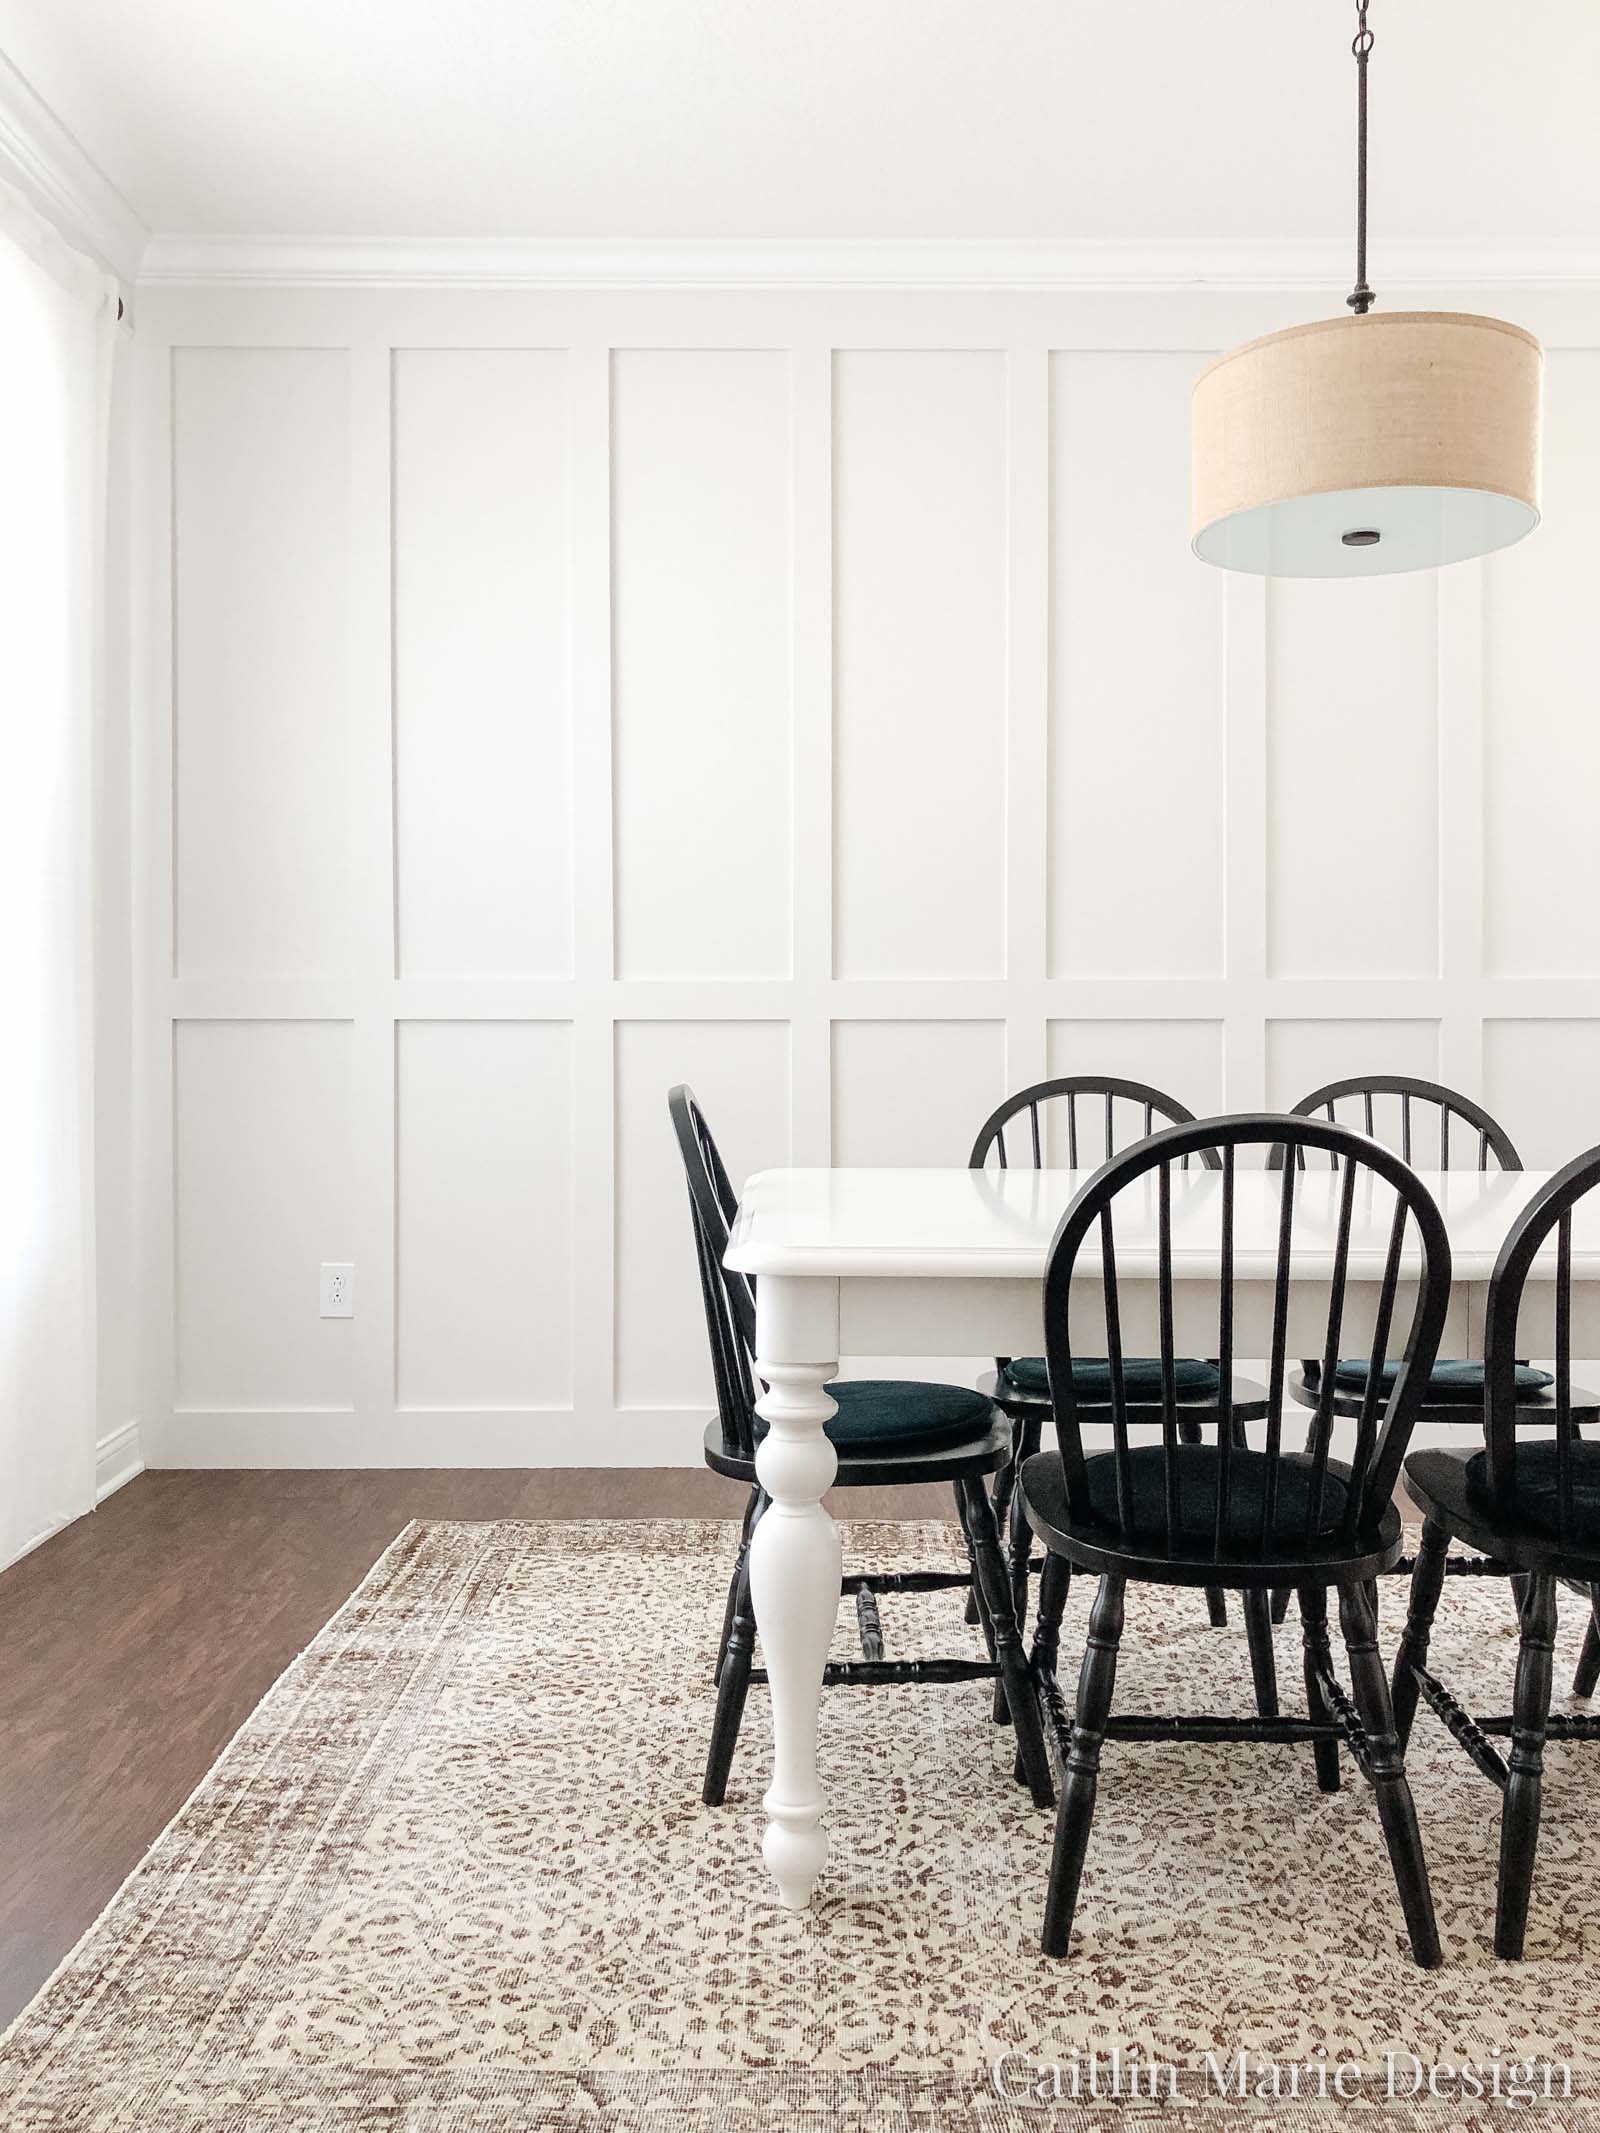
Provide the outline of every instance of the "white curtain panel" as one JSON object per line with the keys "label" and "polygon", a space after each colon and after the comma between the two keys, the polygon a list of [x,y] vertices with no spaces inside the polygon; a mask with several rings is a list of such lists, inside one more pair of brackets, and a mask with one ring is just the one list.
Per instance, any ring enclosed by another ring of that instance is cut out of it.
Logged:
{"label": "white curtain panel", "polygon": [[96,1355],[93,1091],[95,781],[103,681],[103,558],[111,367],[116,343],[116,286],[57,237],[18,195],[0,186],[0,1564],[11,1561],[94,1503]]}

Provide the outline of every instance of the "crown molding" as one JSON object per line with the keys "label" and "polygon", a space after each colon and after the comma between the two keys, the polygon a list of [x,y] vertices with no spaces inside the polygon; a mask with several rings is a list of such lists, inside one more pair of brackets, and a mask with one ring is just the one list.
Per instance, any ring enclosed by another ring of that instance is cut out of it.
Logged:
{"label": "crown molding", "polygon": [[9,62],[0,53],[0,175],[13,184],[68,242],[93,254],[100,264],[129,286],[137,280],[151,232],[79,142]]}
{"label": "crown molding", "polygon": [[[142,285],[596,288],[696,288],[998,290],[1342,289],[1351,276],[1346,243],[919,240],[799,242],[428,240],[161,234],[150,240],[139,277]],[[1378,267],[1385,285],[1396,290],[1600,287],[1600,252],[1514,245],[1490,246],[1416,243],[1386,246]]]}

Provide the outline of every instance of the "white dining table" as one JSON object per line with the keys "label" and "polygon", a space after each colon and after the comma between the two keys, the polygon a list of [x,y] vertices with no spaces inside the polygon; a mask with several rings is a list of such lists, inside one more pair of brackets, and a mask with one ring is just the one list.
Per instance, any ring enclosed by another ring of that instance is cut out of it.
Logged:
{"label": "white dining table", "polygon": [[[838,1465],[823,1426],[836,1409],[827,1391],[841,1357],[1042,1353],[1042,1281],[1053,1231],[1089,1171],[949,1168],[764,1170],[746,1183],[725,1264],[756,1279],[758,1410],[769,1425],[755,1464],[771,1505],[756,1525],[750,1552],[751,1593],[770,1683],[773,1761],[762,1853],[783,1905],[804,1909],[827,1859],[826,1799],[817,1765],[817,1722],[823,1671],[838,1608],[842,1567],[839,1531],[821,1503]],[[1487,1283],[1508,1226],[1548,1176],[1544,1172],[1419,1172],[1441,1209],[1451,1244],[1453,1279],[1441,1357],[1479,1357]],[[1174,1338],[1179,1353],[1217,1353],[1221,1175],[1197,1168],[1173,1173]],[[1236,1178],[1234,1229],[1234,1354],[1269,1354],[1281,1177],[1242,1168]],[[1322,1353],[1340,1180],[1329,1170],[1308,1170],[1298,1177],[1288,1316],[1288,1353]],[[1157,1349],[1155,1173],[1118,1198],[1116,1264],[1123,1337],[1131,1351]],[[1362,1352],[1383,1274],[1394,1204],[1391,1190],[1368,1172],[1356,1194],[1343,1321],[1343,1352]],[[1573,1211],[1573,1354],[1600,1357],[1600,1194]],[[1519,1326],[1519,1353],[1538,1357],[1553,1346],[1553,1247],[1530,1279]],[[1104,1352],[1103,1292],[1093,1273],[1074,1280],[1069,1314],[1083,1353]],[[1395,1325],[1409,1323],[1405,1257]]]}

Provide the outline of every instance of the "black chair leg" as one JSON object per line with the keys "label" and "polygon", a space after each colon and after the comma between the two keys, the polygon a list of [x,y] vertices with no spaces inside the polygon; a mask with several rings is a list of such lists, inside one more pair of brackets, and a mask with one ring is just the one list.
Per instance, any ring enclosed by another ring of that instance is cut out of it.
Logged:
{"label": "black chair leg", "polygon": [[1100,1752],[1111,1708],[1124,1614],[1124,1578],[1108,1573],[1101,1578],[1091,1615],[1058,1814],[1041,1942],[1044,1955],[1058,1957],[1067,1954],[1097,1791]]}
{"label": "black chair leg", "polygon": [[[1019,1469],[1023,1424],[1011,1417],[1012,1451],[1008,1463],[995,1478],[992,1496],[998,1527],[1003,1534],[1007,1528],[1009,1507],[1014,1495]],[[966,1600],[965,1619],[969,1626],[977,1626],[981,1620],[977,1587],[975,1579]]]}
{"label": "black chair leg", "polygon": [[1009,1507],[1007,1542],[1008,1570],[1012,1600],[1013,1617],[1020,1637],[1025,1635],[1028,1616],[1032,1532],[1027,1522],[1018,1490]]}
{"label": "black chair leg", "polygon": [[[1032,1550],[1032,1533],[1027,1521],[1019,1485],[1012,1489],[1009,1505],[1009,1560],[1014,1617],[1020,1638],[1026,1629],[1029,1597],[1029,1567]],[[1015,1471],[1019,1481],[1021,1464],[1039,1452],[1043,1433],[1042,1419],[1023,1423]],[[997,1524],[1002,1532],[1007,1532],[1007,1522],[1001,1516],[997,1505]]]}
{"label": "black chair leg", "polygon": [[1579,1660],[1575,1672],[1572,1692],[1574,1696],[1585,1698],[1592,1696],[1600,1679],[1600,1586],[1590,1588],[1591,1611]]}
{"label": "black chair leg", "polygon": [[1418,1700],[1418,1685],[1414,1669],[1426,1666],[1433,1622],[1443,1587],[1449,1536],[1443,1527],[1431,1519],[1425,1522],[1420,1550],[1413,1570],[1406,1624],[1396,1656],[1391,1693],[1398,1742],[1403,1753],[1408,1745]]}
{"label": "black chair leg", "polygon": [[1047,1551],[1042,1572],[1030,1663],[1035,1671],[1055,1672],[1058,1664],[1060,1628],[1070,1590],[1071,1567],[1066,1558]]}
{"label": "black chair leg", "polygon": [[[985,1496],[992,1512],[996,1536],[1007,1535],[1007,1543],[1015,1540],[1015,1521],[1021,1520],[1025,1545],[1031,1540],[1026,1519],[1022,1519],[1022,1491],[1017,1487],[1023,1461],[1039,1451],[1039,1439],[1028,1445],[1028,1423],[1016,1423],[1011,1432],[1011,1459],[994,1486],[994,1497]],[[966,1557],[973,1567],[973,1588],[966,1597],[966,1619],[980,1623],[991,1657],[998,1664],[992,1619],[983,1605],[983,1586],[977,1570],[977,1543],[960,1483],[956,1481],[956,1502],[966,1540]],[[997,1727],[1011,1724],[1011,1702],[1005,1693],[1005,1674],[995,1674],[992,1714]],[[1022,1628],[1028,1608],[1028,1579],[1025,1556],[1022,1577],[1022,1613],[1018,1613],[1014,1588],[1010,1611],[1018,1634],[1018,1645],[1022,1645]]]}
{"label": "black chair leg", "polygon": [[[1065,1558],[1047,1551],[1041,1573],[1038,1606],[1030,1655],[1030,1670],[1036,1681],[1046,1674],[1055,1675],[1058,1664],[1061,1623],[1070,1590],[1071,1567]],[[1013,1775],[1020,1784],[1025,1776],[1019,1755],[1014,1765]]]}
{"label": "black chair leg", "polygon": [[[1315,1724],[1331,1724],[1333,1717],[1322,1682],[1322,1671],[1332,1671],[1326,1589],[1319,1587],[1300,1588],[1298,1596],[1302,1625],[1303,1663],[1308,1715]],[[1325,1793],[1337,1791],[1340,1785],[1339,1744],[1331,1738],[1312,1744],[1318,1788]]]}
{"label": "black chair leg", "polygon": [[1278,1588],[1273,1591],[1271,1599],[1271,1620],[1274,1625],[1282,1625],[1287,1618],[1290,1596],[1290,1588]]}
{"label": "black chair leg", "polygon": [[1264,1588],[1244,1591],[1242,1599],[1256,1703],[1259,1716],[1268,1717],[1280,1715],[1272,1627],[1271,1592]]}
{"label": "black chair leg", "polygon": [[742,1559],[737,1576],[729,1634],[723,1657],[715,1714],[702,1791],[703,1802],[710,1807],[723,1804],[749,1686],[755,1633],[748,1560]]}
{"label": "black chair leg", "polygon": [[[1228,1619],[1226,1591],[1218,1587],[1207,1587],[1205,1591],[1209,1625],[1214,1628],[1225,1627]],[[1180,1442],[1187,1444],[1197,1444],[1203,1441],[1203,1433],[1200,1423],[1192,1419],[1179,1421]]]}
{"label": "black chair leg", "polygon": [[[981,1628],[989,1660],[994,1663],[996,1656],[995,1638],[989,1614],[982,1601],[982,1590],[966,1483],[958,1481],[953,1484],[953,1492],[969,1565],[968,1620]],[[1003,1701],[1003,1695],[997,1683],[996,1696],[997,1704]],[[1005,1718],[1009,1717],[1009,1706],[1005,1710]]]}
{"label": "black chair leg", "polygon": [[988,1494],[980,1479],[957,1484],[966,1497],[966,1519],[976,1566],[983,1609],[1016,1735],[1018,1755],[1035,1804],[1042,1807],[1053,1804],[1054,1794],[1040,1708],[1012,1612],[1006,1562],[1001,1549]]}
{"label": "black chair leg", "polygon": [[1009,1510],[1014,1497],[1022,1459],[1027,1456],[1026,1445],[1027,1423],[1012,1418],[1012,1451],[1010,1459],[995,1477],[991,1498],[998,1528],[1003,1532],[1007,1529]]}
{"label": "black chair leg", "polygon": [[1414,1958],[1424,1969],[1439,1968],[1442,1958],[1424,1853],[1403,1757],[1396,1734],[1388,1684],[1377,1645],[1376,1626],[1368,1583],[1341,1587],[1339,1600],[1341,1629],[1349,1660],[1353,1697],[1366,1739],[1373,1788]]}
{"label": "black chair leg", "polygon": [[1528,1577],[1521,1618],[1521,1639],[1514,1691],[1509,1770],[1502,1811],[1495,1933],[1495,1954],[1511,1960],[1521,1959],[1537,1848],[1541,1806],[1543,1753],[1552,1689],[1556,1606],[1554,1577],[1541,1574]]}
{"label": "black chair leg", "polygon": [[752,1533],[764,1492],[758,1484],[752,1487],[744,1516],[738,1553],[729,1584],[712,1685],[720,1684],[725,1656],[733,1622],[740,1579],[746,1563]]}

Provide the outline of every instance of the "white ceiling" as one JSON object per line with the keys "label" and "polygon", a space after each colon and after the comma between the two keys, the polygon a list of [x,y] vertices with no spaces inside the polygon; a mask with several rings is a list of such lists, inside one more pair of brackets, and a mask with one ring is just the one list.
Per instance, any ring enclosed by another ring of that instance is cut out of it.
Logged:
{"label": "white ceiling", "polygon": [[[557,239],[961,238],[1254,241],[1343,238],[1351,218],[1354,87],[1349,0],[685,0],[0,0],[0,48],[155,231],[220,234]],[[1374,278],[1381,282],[1386,239],[1593,249],[1600,231],[1600,4],[1578,0],[1373,0]]]}

